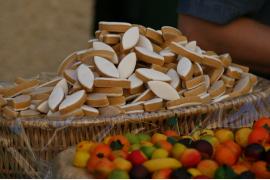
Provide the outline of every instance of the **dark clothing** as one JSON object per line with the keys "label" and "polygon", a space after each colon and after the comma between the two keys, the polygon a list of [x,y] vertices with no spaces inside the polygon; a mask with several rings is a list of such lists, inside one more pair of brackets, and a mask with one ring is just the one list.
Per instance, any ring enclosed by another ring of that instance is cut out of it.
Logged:
{"label": "dark clothing", "polygon": [[136,24],[139,24],[156,29],[160,29],[161,27],[165,25],[177,27],[177,21],[178,15],[176,11],[178,0],[170,0],[166,1],[162,0],[119,0],[115,1],[111,0],[96,0],[95,17],[95,30],[97,29],[99,21],[115,21],[128,22]]}
{"label": "dark clothing", "polygon": [[179,13],[184,14],[190,15],[196,17],[212,22],[220,24],[226,24],[235,19],[243,16],[251,18],[256,20],[264,24],[270,25],[270,0],[179,0],[178,11]]}
{"label": "dark clothing", "polygon": [[[266,25],[270,25],[270,0],[178,0],[178,13],[183,14],[189,15],[195,17],[211,22],[223,25],[229,23],[234,20],[241,17],[247,17],[255,20]],[[270,79],[270,75],[258,72],[252,72],[260,76],[266,77],[266,78]]]}

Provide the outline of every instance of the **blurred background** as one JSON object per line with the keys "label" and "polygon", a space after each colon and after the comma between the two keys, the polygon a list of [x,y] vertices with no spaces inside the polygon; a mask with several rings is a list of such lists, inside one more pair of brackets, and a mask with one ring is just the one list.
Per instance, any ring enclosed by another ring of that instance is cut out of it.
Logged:
{"label": "blurred background", "polygon": [[119,0],[115,1],[109,0],[27,0],[20,1],[16,0],[9,0],[7,1],[1,0],[0,4],[0,81],[13,81],[17,76],[28,77],[32,77],[41,72],[55,72],[59,64],[66,56],[74,51],[87,47],[87,42],[89,38],[93,37],[93,33],[97,27],[97,23],[101,20],[110,21],[125,21],[133,23],[140,24],[154,28],[159,28],[163,25],[170,25],[176,27],[177,21],[177,15],[176,10],[177,4],[177,0],[164,1],[162,0],[150,0],[146,1],[142,0]]}

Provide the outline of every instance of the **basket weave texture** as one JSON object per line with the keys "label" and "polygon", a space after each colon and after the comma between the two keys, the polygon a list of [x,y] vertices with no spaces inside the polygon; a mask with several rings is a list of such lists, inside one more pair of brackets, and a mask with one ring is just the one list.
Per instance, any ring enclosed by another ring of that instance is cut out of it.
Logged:
{"label": "basket weave texture", "polygon": [[252,93],[239,97],[212,104],[192,106],[188,107],[171,110],[165,110],[151,113],[118,115],[113,117],[81,118],[51,119],[42,118],[20,119],[20,118],[12,120],[0,119],[0,178],[20,178],[24,177],[37,178],[45,178],[50,176],[50,162],[60,152],[78,143],[83,140],[90,140],[101,141],[106,135],[130,132],[136,133],[141,132],[151,133],[168,129],[172,129],[176,130],[181,134],[186,134],[197,128],[218,128],[222,127],[235,128],[246,126],[250,126],[254,121],[260,117],[270,115],[270,81],[260,78]]}

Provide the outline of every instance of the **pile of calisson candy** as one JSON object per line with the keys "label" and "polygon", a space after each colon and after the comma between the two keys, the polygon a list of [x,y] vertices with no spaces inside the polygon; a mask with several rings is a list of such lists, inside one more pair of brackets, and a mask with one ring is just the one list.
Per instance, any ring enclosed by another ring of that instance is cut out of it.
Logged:
{"label": "pile of calisson candy", "polygon": [[86,168],[96,178],[135,178],[139,179],[146,178],[238,178],[270,178],[270,118],[262,118],[255,122],[252,128],[241,128],[235,131],[228,129],[207,130],[207,129],[194,131],[190,136],[179,136],[175,131],[169,130],[162,133],[156,133],[151,136],[144,134],[130,134],[109,136],[101,143],[86,141],[81,142],[77,146],[76,152],[73,163],[75,167]]}

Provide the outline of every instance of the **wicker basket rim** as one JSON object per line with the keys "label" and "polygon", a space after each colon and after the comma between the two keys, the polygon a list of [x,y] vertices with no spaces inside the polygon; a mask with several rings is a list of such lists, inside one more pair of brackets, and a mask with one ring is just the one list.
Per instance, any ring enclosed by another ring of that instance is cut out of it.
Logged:
{"label": "wicker basket rim", "polygon": [[192,114],[197,113],[203,114],[208,112],[212,112],[221,108],[228,108],[240,106],[246,103],[255,102],[261,99],[266,99],[264,98],[270,97],[270,81],[259,77],[259,83],[263,85],[255,92],[249,94],[234,98],[222,101],[217,103],[205,104],[184,107],[178,108],[171,110],[164,110],[156,112],[148,112],[132,114],[122,114],[114,116],[109,117],[104,116],[92,117],[78,117],[56,118],[44,118],[40,117],[30,118],[20,118],[8,120],[4,119],[0,120],[0,126],[10,127],[18,123],[22,123],[23,127],[51,128],[67,126],[72,126],[76,127],[84,125],[102,125],[111,123],[111,125],[124,123],[137,122],[141,122],[149,120],[157,120],[161,118],[166,118],[175,116]]}

